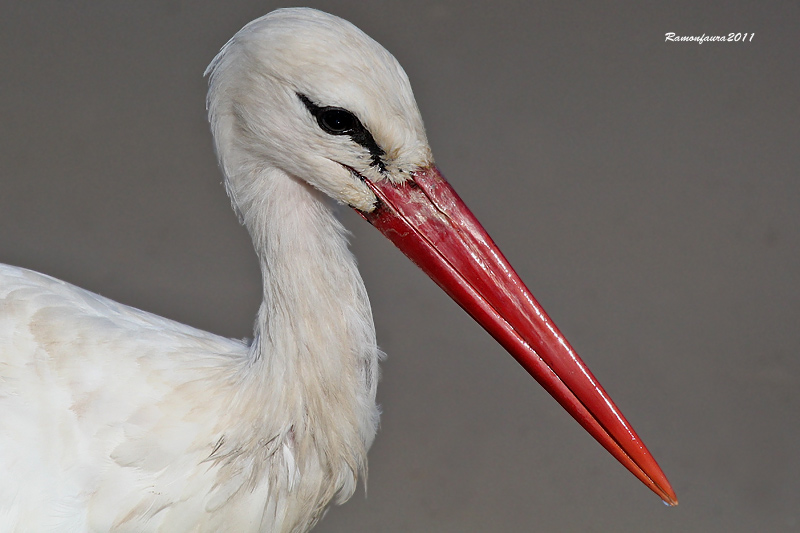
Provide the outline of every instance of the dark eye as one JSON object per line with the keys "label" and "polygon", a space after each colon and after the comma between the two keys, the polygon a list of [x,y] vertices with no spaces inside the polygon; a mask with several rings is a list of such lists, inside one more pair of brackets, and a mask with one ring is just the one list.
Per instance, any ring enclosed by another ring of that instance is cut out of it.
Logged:
{"label": "dark eye", "polygon": [[321,129],[332,135],[348,135],[352,141],[368,150],[371,160],[370,166],[378,168],[381,173],[386,172],[386,165],[381,157],[385,154],[384,150],[378,145],[371,134],[354,114],[340,107],[330,107],[318,105],[302,93],[295,93],[309,112],[316,120]]}
{"label": "dark eye", "polygon": [[318,123],[327,133],[337,135],[350,133],[356,129],[358,122],[357,118],[349,112],[342,109],[332,108],[323,111],[318,117]]}

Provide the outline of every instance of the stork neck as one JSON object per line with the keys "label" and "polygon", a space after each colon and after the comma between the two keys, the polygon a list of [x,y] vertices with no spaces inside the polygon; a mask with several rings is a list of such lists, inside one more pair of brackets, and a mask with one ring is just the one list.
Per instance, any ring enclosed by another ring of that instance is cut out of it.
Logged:
{"label": "stork neck", "polygon": [[353,470],[360,470],[376,430],[378,415],[375,400],[379,356],[368,298],[353,257],[347,246],[346,231],[336,218],[327,198],[304,182],[275,169],[269,169],[247,183],[260,189],[234,194],[259,256],[263,280],[263,299],[256,322],[250,364],[260,369],[263,390],[284,403],[286,419],[296,440],[313,439],[315,448],[351,456]]}
{"label": "stork neck", "polygon": [[332,369],[334,374],[339,374],[348,367],[341,358],[375,345],[374,332],[368,298],[347,243],[347,232],[335,216],[328,199],[304,182],[278,171],[272,171],[270,177],[270,190],[261,195],[260,203],[243,212],[244,219],[253,239],[261,267],[263,287],[263,299],[253,333],[259,339],[260,349],[251,353],[254,358],[281,360],[290,365],[299,363],[293,358],[309,358],[321,365],[343,363]]}

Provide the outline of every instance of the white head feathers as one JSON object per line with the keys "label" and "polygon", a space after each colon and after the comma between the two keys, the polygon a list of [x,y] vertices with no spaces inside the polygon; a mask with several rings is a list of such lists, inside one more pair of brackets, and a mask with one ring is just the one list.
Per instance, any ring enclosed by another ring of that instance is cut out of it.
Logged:
{"label": "white head feathers", "polygon": [[[312,9],[299,8],[277,10],[248,24],[227,43],[207,69],[210,79],[208,108],[218,154],[234,204],[242,209],[238,198],[254,173],[273,168],[302,179],[336,200],[369,212],[375,203],[374,195],[361,179],[403,181],[413,170],[433,163],[421,118],[407,76],[395,58],[379,44],[346,20]],[[357,118],[367,135],[335,134],[325,131],[320,113],[331,108],[348,112]]]}

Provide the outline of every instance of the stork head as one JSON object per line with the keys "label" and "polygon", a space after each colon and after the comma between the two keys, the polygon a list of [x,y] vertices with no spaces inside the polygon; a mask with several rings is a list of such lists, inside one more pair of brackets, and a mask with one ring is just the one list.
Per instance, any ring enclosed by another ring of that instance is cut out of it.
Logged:
{"label": "stork head", "polygon": [[[279,9],[249,23],[226,44],[207,69],[210,79],[208,108],[220,160],[228,180],[235,180],[241,169],[267,164],[304,180],[334,199],[365,212],[374,208],[377,199],[364,180],[398,182],[407,180],[413,170],[430,166],[433,162],[420,115],[406,74],[394,57],[380,45],[349,22],[312,8]],[[228,188],[236,204],[237,184],[228,182]]]}
{"label": "stork head", "polygon": [[241,208],[257,190],[246,185],[272,169],[304,181],[338,201],[350,205],[401,249],[500,343],[595,439],[664,501],[673,505],[678,502],[668,480],[621,412],[525,286],[483,228],[434,166],[423,126],[407,77],[395,59],[383,48],[350,23],[312,9],[282,9],[249,23],[227,43],[211,64],[208,106],[218,154],[234,205]]}

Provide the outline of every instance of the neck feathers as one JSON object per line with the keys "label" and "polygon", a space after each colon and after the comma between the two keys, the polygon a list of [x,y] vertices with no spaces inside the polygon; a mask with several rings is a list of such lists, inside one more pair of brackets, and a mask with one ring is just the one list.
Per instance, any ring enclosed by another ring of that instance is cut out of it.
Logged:
{"label": "neck feathers", "polygon": [[374,437],[379,415],[375,400],[380,355],[366,291],[346,242],[346,231],[335,217],[327,200],[307,184],[274,168],[238,180],[238,184],[246,183],[249,190],[236,190],[234,195],[243,221],[251,234],[261,264],[264,294],[255,325],[248,367],[241,372],[242,397],[251,403],[259,435],[239,436],[254,442],[272,442],[268,448],[277,451],[283,445],[282,453],[273,453],[271,460],[284,463],[268,470],[286,473],[284,480],[272,479],[270,484],[296,492],[301,506],[320,509],[336,496],[342,502],[354,493],[357,476],[366,472],[366,453]]}

